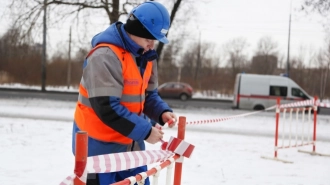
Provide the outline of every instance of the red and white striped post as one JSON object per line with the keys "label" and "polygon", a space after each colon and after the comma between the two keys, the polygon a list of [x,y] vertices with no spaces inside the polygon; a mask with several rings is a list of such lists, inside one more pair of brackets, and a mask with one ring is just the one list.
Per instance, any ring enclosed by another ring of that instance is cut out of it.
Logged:
{"label": "red and white striped post", "polygon": [[[182,170],[183,156],[181,156],[180,159],[177,160],[175,164],[174,181],[174,185],[181,185]],[[177,138],[183,140],[184,140],[185,136],[186,121],[186,117],[181,117],[183,116],[179,117],[178,128],[178,133]]]}
{"label": "red and white striped post", "polygon": [[280,98],[277,98],[276,114],[276,121],[275,136],[275,144],[274,157],[277,158],[278,144],[278,130],[279,124],[280,108]]}
{"label": "red and white striped post", "polygon": [[87,184],[79,179],[82,176],[86,166],[87,162],[88,144],[88,137],[87,132],[83,131],[78,131],[76,134],[76,142],[75,147],[76,145],[75,152],[75,164],[74,173],[76,176],[74,179],[73,184],[76,185],[85,185]]}
{"label": "red and white striped post", "polygon": [[316,95],[314,98],[314,104],[313,108],[314,112],[313,110],[314,121],[313,136],[313,152],[317,151],[316,150],[316,132],[317,116],[317,108],[318,110],[317,103],[317,99],[318,99]]}

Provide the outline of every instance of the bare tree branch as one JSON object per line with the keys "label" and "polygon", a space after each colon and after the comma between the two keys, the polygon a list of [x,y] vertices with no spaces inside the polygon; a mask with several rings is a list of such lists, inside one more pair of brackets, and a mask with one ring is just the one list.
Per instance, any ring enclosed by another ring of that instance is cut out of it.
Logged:
{"label": "bare tree branch", "polygon": [[[46,4],[48,9],[49,15],[53,16],[47,18],[48,26],[56,25],[60,23],[66,19],[71,19],[72,22],[78,22],[79,18],[82,18],[81,13],[90,13],[91,17],[96,14],[105,13],[109,21],[109,25],[119,20],[120,16],[128,14],[128,10],[133,7],[141,3],[143,0],[127,0],[123,2],[119,0],[52,0],[48,0]],[[41,32],[40,28],[42,28],[42,15],[44,3],[43,0],[24,1],[18,0],[13,0],[9,7],[12,11],[12,15],[15,17],[14,25],[23,29],[28,36],[32,31]],[[182,0],[176,0],[170,15],[170,22],[172,23],[178,10]],[[164,46],[163,43],[159,43],[156,50],[160,57]],[[84,19],[84,23],[88,24],[87,23],[86,19]]]}
{"label": "bare tree branch", "polygon": [[232,77],[235,78],[236,74],[240,72],[245,67],[247,60],[247,56],[244,54],[245,50],[249,45],[247,42],[245,38],[235,38],[226,43],[224,46],[225,53],[229,56],[228,62],[227,66],[228,65],[232,71]]}
{"label": "bare tree branch", "polygon": [[259,55],[277,55],[277,50],[278,44],[272,40],[272,38],[268,36],[264,37],[262,37],[257,44],[257,49],[256,54]]}
{"label": "bare tree branch", "polygon": [[[182,0],[176,0],[173,8],[170,15],[170,22],[172,25],[172,23],[179,8]],[[159,60],[162,60],[160,59],[161,55],[164,45],[164,43],[159,42],[158,47],[157,45],[156,51],[159,57]],[[167,36],[169,35],[169,31],[166,35]]]}
{"label": "bare tree branch", "polygon": [[[87,0],[83,1],[79,0],[47,0],[47,6],[52,15],[57,15],[53,17],[52,16],[50,26],[53,23],[57,23],[61,21],[70,17],[76,20],[79,18],[79,14],[83,11],[88,11],[96,13],[105,12],[109,20],[109,24],[116,22],[120,17],[122,15],[128,14],[126,6],[136,6],[141,1],[137,0],[127,1],[122,4],[122,10],[119,9],[120,5],[120,0],[114,0],[110,1],[106,0],[100,0],[96,1],[92,0]],[[23,27],[27,34],[39,27],[42,23],[42,19],[41,14],[43,11],[43,0],[24,1],[18,0],[13,0],[9,6],[11,12],[14,17],[14,26]],[[72,17],[75,13],[76,15]]]}
{"label": "bare tree branch", "polygon": [[330,0],[304,0],[304,4],[302,6],[302,10],[303,10],[307,12],[317,12],[323,16],[328,16],[330,12]]}
{"label": "bare tree branch", "polygon": [[302,11],[308,14],[316,13],[319,14],[325,18],[325,23],[324,21],[323,25],[325,29],[330,29],[330,23],[329,25],[330,17],[330,0],[304,0],[302,5],[301,6],[301,11]]}

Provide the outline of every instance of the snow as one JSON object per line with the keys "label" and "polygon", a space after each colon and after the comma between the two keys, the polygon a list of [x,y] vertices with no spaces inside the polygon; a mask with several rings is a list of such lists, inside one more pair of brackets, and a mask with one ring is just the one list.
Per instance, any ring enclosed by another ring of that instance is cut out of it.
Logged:
{"label": "snow", "polygon": [[[251,185],[263,184],[272,185],[330,185],[330,157],[316,156],[297,152],[297,149],[312,151],[312,145],[302,147],[279,150],[278,158],[294,162],[291,164],[262,159],[261,156],[274,157],[275,112],[261,112],[251,115],[214,123],[208,123],[196,125],[190,124],[196,121],[217,119],[247,113],[247,111],[208,109],[173,109],[178,116],[185,117],[187,121],[185,137],[185,141],[196,146],[190,159],[184,159],[181,185],[219,184],[234,185],[240,184]],[[0,99],[0,184],[9,185],[15,185],[19,184],[30,185],[58,184],[68,176],[73,174],[74,160],[71,150],[71,134],[75,102],[71,102],[23,98],[21,99]],[[318,115],[316,152],[330,154],[330,115]],[[172,136],[176,137],[177,133],[176,127],[171,129],[166,127],[164,129],[165,134],[164,138],[165,142]],[[165,184],[166,169],[160,173],[159,185]],[[148,150],[160,149],[161,143],[146,146]],[[304,121],[293,122],[293,127],[302,125]],[[299,128],[298,133],[304,131]],[[306,132],[309,127],[304,127]]]}

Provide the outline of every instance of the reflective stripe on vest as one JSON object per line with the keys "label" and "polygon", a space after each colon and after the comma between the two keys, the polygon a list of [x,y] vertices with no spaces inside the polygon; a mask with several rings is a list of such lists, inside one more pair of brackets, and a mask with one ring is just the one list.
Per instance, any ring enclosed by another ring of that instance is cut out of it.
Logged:
{"label": "reflective stripe on vest", "polygon": [[[93,48],[90,52],[86,58],[92,54],[97,48],[102,47],[109,47],[118,57],[122,65],[123,83],[124,84],[122,92],[122,96],[120,100],[121,105],[125,106],[129,111],[137,114],[141,114],[143,110],[144,106],[145,96],[145,92],[151,75],[152,67],[152,62],[148,62],[142,79],[139,70],[134,60],[129,52],[125,51],[121,48],[110,44],[100,44]],[[89,136],[95,139],[108,142],[113,142],[125,144],[130,144],[133,140],[117,132],[102,122],[95,113],[90,104],[89,99],[88,93],[84,86],[83,80],[79,87],[79,95],[75,113],[75,121],[79,129],[88,132]]]}

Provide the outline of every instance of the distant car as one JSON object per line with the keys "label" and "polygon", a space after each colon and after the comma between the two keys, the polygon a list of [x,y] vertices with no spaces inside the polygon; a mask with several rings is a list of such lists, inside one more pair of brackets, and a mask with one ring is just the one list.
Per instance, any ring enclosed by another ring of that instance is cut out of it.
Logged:
{"label": "distant car", "polygon": [[161,97],[166,98],[178,98],[182,100],[183,101],[185,101],[191,98],[193,93],[193,89],[189,84],[181,82],[168,82],[163,84],[158,87],[158,93]]}

